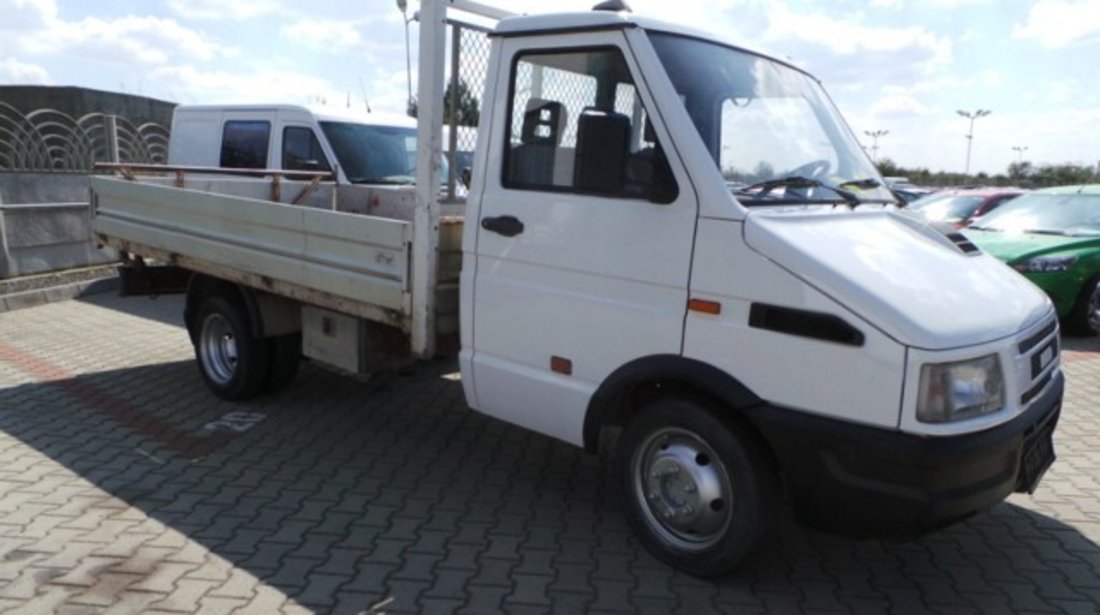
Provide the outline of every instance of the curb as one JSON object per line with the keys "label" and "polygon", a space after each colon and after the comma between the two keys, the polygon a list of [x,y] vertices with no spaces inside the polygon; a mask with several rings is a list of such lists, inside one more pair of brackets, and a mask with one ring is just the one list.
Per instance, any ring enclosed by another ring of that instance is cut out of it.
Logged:
{"label": "curb", "polygon": [[73,283],[23,291],[0,296],[0,313],[21,309],[25,309],[56,302],[92,295],[116,291],[120,289],[118,277],[105,277]]}

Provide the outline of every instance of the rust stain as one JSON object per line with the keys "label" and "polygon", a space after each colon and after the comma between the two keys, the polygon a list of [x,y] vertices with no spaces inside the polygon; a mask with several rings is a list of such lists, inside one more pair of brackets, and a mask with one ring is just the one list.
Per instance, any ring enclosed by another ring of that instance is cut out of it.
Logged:
{"label": "rust stain", "polygon": [[147,414],[144,410],[95,385],[80,381],[74,374],[34,355],[7,344],[0,342],[0,360],[4,361],[45,384],[58,387],[69,397],[129,429],[164,445],[190,459],[202,457],[226,445],[233,437],[227,433],[204,437],[193,435]]}

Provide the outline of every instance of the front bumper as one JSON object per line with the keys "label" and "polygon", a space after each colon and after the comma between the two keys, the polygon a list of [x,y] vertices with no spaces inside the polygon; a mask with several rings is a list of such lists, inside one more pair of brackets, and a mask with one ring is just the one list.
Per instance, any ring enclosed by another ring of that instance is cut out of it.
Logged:
{"label": "front bumper", "polygon": [[1027,491],[1035,485],[1027,483],[1021,466],[1026,445],[1052,432],[1059,418],[1065,379],[1058,371],[1046,390],[1025,413],[1006,423],[981,432],[949,437],[927,437],[858,425],[763,405],[748,412],[748,416],[774,451],[799,520],[808,526],[856,537],[878,538],[914,536],[946,526],[994,506],[1015,491]]}

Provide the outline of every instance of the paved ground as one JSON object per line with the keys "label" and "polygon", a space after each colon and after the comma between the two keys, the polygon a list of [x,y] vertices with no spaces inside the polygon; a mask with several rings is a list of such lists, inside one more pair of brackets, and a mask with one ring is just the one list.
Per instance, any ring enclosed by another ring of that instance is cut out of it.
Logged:
{"label": "paved ground", "polygon": [[381,389],[310,367],[281,396],[241,405],[222,403],[206,393],[191,359],[177,300],[100,296],[0,314],[0,610],[31,613],[359,613],[392,597],[386,612],[739,613],[1100,612],[1100,429],[1095,401],[1100,390],[1100,345],[1094,340],[1067,340],[1068,396],[1057,441],[1059,459],[1034,498],[1015,496],[986,515],[917,542],[893,544],[851,541],[805,531],[786,521],[779,538],[752,569],[719,582],[705,582],[674,572],[648,555],[630,535],[600,463],[575,449],[468,411],[451,365],[430,366]]}

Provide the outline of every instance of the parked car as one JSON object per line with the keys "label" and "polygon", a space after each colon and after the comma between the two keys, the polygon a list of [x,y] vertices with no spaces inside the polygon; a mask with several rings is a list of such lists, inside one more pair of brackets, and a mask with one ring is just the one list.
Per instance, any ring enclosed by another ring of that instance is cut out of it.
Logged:
{"label": "parked car", "polygon": [[944,222],[959,228],[967,226],[975,219],[992,211],[1001,205],[1025,193],[1024,190],[1000,188],[979,188],[977,189],[955,189],[934,193],[914,201],[908,205],[907,209],[919,213],[930,222]]}
{"label": "parked car", "polygon": [[1038,190],[1015,199],[986,216],[965,231],[965,235],[981,249],[999,258],[1033,282],[1049,295],[1066,330],[1073,333],[1088,334],[1100,331],[1100,183]]}

